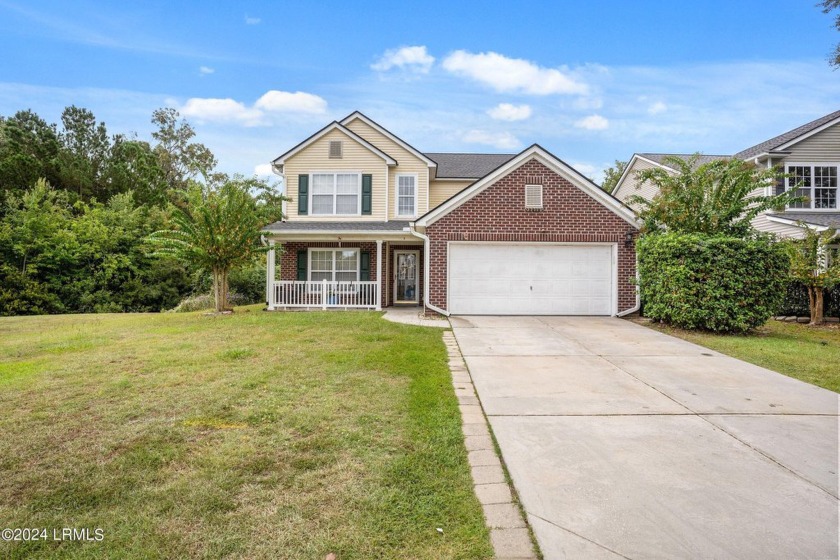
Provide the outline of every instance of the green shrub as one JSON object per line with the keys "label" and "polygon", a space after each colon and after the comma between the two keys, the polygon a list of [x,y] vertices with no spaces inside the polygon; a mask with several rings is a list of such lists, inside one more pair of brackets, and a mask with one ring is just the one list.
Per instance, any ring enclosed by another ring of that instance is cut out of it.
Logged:
{"label": "green shrub", "polygon": [[[215,305],[215,299],[213,293],[205,293],[186,297],[174,308],[170,311],[175,312],[189,312],[205,310],[212,310]],[[232,306],[247,305],[252,303],[247,297],[234,293],[228,293],[228,303]]]}
{"label": "green shrub", "polygon": [[709,330],[715,332],[743,332],[763,324],[779,309],[785,294],[789,261],[783,247],[766,237],[738,238],[697,234],[660,233],[644,235],[638,241],[640,288],[646,316],[681,328]]}

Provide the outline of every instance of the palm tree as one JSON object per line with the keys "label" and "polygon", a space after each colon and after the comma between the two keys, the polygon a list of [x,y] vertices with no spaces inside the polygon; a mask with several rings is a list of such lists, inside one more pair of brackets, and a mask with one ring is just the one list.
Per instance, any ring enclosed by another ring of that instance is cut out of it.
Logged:
{"label": "palm tree", "polygon": [[217,188],[194,185],[185,193],[185,206],[173,209],[173,229],[157,231],[151,234],[148,239],[156,248],[155,254],[172,256],[212,273],[216,312],[226,311],[228,299],[228,277],[231,270],[249,262],[259,253],[265,252],[268,248],[261,244],[261,229],[267,223],[266,216],[275,212],[262,209],[250,191],[260,181],[237,177],[227,179]]}

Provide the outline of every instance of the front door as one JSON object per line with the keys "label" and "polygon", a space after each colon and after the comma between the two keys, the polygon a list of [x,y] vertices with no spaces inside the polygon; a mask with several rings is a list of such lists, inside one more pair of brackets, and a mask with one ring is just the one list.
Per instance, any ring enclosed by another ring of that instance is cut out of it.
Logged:
{"label": "front door", "polygon": [[418,276],[418,267],[419,251],[394,251],[394,269],[395,277],[394,288],[395,292],[394,299],[395,303],[400,304],[412,303],[416,305],[419,301]]}

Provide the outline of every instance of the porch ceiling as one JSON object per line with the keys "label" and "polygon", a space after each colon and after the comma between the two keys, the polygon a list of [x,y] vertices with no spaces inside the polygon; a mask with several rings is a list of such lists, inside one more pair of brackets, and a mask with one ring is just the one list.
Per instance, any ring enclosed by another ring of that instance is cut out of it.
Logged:
{"label": "porch ceiling", "polygon": [[263,230],[269,238],[279,241],[322,241],[326,240],[359,241],[381,240],[386,241],[414,242],[421,243],[420,239],[409,232],[409,221],[390,221],[386,222],[360,221],[347,222],[333,221],[297,221],[295,222],[276,222],[268,226]]}

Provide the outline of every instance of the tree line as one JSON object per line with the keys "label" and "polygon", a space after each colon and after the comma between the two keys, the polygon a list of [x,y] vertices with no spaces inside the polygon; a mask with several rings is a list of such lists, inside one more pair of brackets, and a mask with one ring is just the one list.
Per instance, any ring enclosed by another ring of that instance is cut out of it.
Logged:
{"label": "tree line", "polygon": [[[178,229],[177,219],[197,213],[198,209],[234,192],[242,194],[240,207],[256,225],[279,219],[281,197],[266,180],[222,174],[216,170],[217,160],[208,148],[195,140],[195,130],[172,108],[154,110],[151,119],[156,128],[148,142],[134,134],[109,134],[104,122],[98,122],[91,110],[70,106],[62,112],[60,124],[50,123],[28,109],[0,119],[0,315],[91,312],[158,311],[172,308],[190,294],[209,292],[213,274],[203,263],[155,249],[152,233]],[[228,276],[232,290],[253,301],[262,301],[264,288],[264,265],[252,251]]]}

